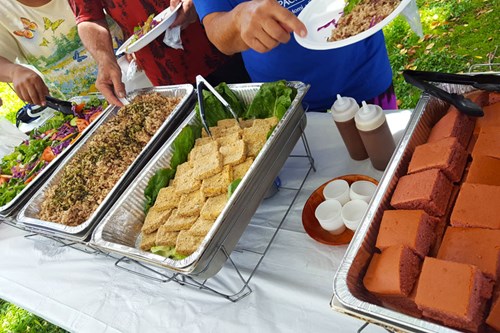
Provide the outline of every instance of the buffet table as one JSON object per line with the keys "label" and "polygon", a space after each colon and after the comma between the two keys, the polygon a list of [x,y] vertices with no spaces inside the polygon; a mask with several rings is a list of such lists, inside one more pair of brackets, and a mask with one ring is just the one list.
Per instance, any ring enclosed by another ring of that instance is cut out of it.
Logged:
{"label": "buffet table", "polygon": [[[4,223],[0,223],[0,297],[26,309],[69,331],[80,332],[159,332],[163,331],[212,332],[356,332],[365,322],[333,311],[330,307],[333,277],[348,245],[330,246],[318,243],[305,233],[301,219],[302,207],[311,193],[323,183],[337,176],[348,174],[364,174],[380,180],[382,172],[375,170],[368,160],[359,162],[351,160],[330,115],[323,113],[307,113],[306,135],[315,163],[316,171],[309,172],[309,159],[291,156],[280,173],[281,189],[273,196],[263,201],[232,255],[232,260],[241,262],[244,271],[247,249],[265,248],[277,226],[283,221],[281,227],[250,282],[251,294],[234,302],[211,292],[173,282],[163,282],[133,274],[116,266],[117,259],[100,253],[87,253],[59,244],[53,240],[41,236],[25,237],[27,233]],[[410,110],[388,113],[388,123],[397,141],[410,117]],[[228,267],[211,279],[222,286],[229,287],[235,283],[234,270]],[[300,139],[291,155],[304,155],[304,144]],[[382,328],[371,325],[362,332],[384,332]],[[298,196],[293,203],[293,191],[286,189],[299,188]]]}

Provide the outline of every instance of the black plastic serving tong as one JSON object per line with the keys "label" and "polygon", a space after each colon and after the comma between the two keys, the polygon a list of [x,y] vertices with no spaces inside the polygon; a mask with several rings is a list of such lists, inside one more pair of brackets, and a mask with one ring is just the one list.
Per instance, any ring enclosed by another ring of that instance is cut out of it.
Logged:
{"label": "black plastic serving tong", "polygon": [[47,106],[60,112],[67,115],[73,115],[72,104],[71,102],[58,99],[50,96],[46,96],[46,106]]}
{"label": "black plastic serving tong", "polygon": [[462,95],[448,92],[426,81],[456,84],[469,85],[481,90],[492,91],[500,91],[500,76],[492,74],[478,74],[474,75],[458,74],[453,74],[434,72],[405,70],[403,73],[404,79],[411,84],[433,96],[445,101],[455,106],[461,112],[469,116],[480,117],[485,116],[481,107]]}
{"label": "black plastic serving tong", "polygon": [[68,101],[64,101],[50,96],[46,96],[46,105],[42,106],[29,104],[25,104],[22,108],[17,111],[16,116],[16,126],[18,126],[22,123],[29,123],[34,120],[39,118],[41,113],[48,107],[63,113],[67,115],[73,115],[72,103]]}
{"label": "black plastic serving tong", "polygon": [[197,75],[196,79],[197,91],[197,96],[200,113],[200,117],[204,128],[209,136],[211,137],[212,135],[208,125],[206,123],[205,110],[204,106],[203,91],[204,88],[208,89],[223,105],[227,110],[229,110],[232,115],[236,121],[239,126],[239,122],[238,117],[228,102],[215,90],[209,82],[200,75]]}

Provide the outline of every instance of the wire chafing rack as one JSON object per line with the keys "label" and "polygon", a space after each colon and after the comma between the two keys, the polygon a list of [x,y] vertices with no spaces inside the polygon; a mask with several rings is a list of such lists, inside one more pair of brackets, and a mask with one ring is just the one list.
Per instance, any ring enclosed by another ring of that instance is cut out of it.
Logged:
{"label": "wire chafing rack", "polygon": [[[0,218],[0,222],[4,222],[16,228],[30,232],[24,238],[36,241],[44,238],[53,241],[56,246],[72,248],[87,254],[102,255],[115,260],[116,267],[132,274],[161,283],[175,282],[181,285],[203,290],[233,302],[237,302],[250,294],[252,290],[250,282],[267,253],[290,211],[311,171],[316,171],[314,162],[304,129],[301,124],[301,141],[304,149],[298,154],[290,154],[287,161],[299,159],[304,166],[301,170],[301,178],[295,180],[296,186],[280,186],[278,177],[272,187],[281,193],[288,192],[290,200],[287,204],[287,208],[279,221],[271,221],[271,227],[266,227],[268,234],[263,248],[257,249],[238,247],[230,253],[222,244],[217,251],[223,254],[227,260],[221,271],[211,278],[200,280],[194,277],[152,266],[127,257],[105,252],[86,241],[73,241],[50,234],[40,233],[34,233],[17,224],[14,218],[10,217]],[[230,279],[231,283],[222,283],[218,280],[222,276]],[[253,227],[262,228],[257,226]]]}

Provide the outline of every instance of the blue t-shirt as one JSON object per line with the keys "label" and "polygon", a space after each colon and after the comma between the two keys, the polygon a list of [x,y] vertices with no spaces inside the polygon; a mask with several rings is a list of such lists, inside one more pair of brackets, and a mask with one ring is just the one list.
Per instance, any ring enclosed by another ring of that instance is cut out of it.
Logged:
{"label": "blue t-shirt", "polygon": [[[242,53],[246,68],[253,82],[268,82],[282,79],[300,81],[310,84],[310,88],[304,99],[310,110],[324,110],[330,108],[336,98],[336,94],[355,98],[358,102],[378,96],[388,88],[392,81],[392,72],[388,58],[383,35],[381,31],[372,36],[357,43],[341,48],[329,50],[308,50],[297,43],[293,36],[287,44],[282,44],[267,53],[259,53],[250,49]],[[195,6],[202,21],[206,15],[215,12],[225,12],[230,10],[246,0],[194,0]],[[278,2],[297,16],[310,0],[279,0]]]}

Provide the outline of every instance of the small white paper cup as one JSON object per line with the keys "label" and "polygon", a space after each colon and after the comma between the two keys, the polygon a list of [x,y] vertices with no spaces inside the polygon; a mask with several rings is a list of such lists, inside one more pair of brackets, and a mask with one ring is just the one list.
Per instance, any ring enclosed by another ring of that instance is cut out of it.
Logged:
{"label": "small white paper cup", "polygon": [[377,187],[378,186],[373,183],[368,181],[362,180],[354,182],[353,182],[350,187],[349,195],[351,200],[362,200],[368,203],[369,203]]}
{"label": "small white paper cup", "polygon": [[363,217],[366,212],[368,207],[368,203],[363,200],[356,199],[350,201],[343,206],[341,212],[341,216],[342,220],[346,227],[354,231],[357,229]]}
{"label": "small white paper cup", "polygon": [[340,234],[345,231],[345,226],[342,220],[341,215],[342,206],[338,200],[332,199],[323,201],[320,205],[318,205],[315,211],[315,216],[322,228],[326,230],[335,235]]}
{"label": "small white paper cup", "polygon": [[339,201],[342,206],[350,200],[349,193],[349,183],[345,180],[341,179],[337,179],[330,182],[325,186],[323,190],[323,194],[325,198],[325,200],[334,199]]}

